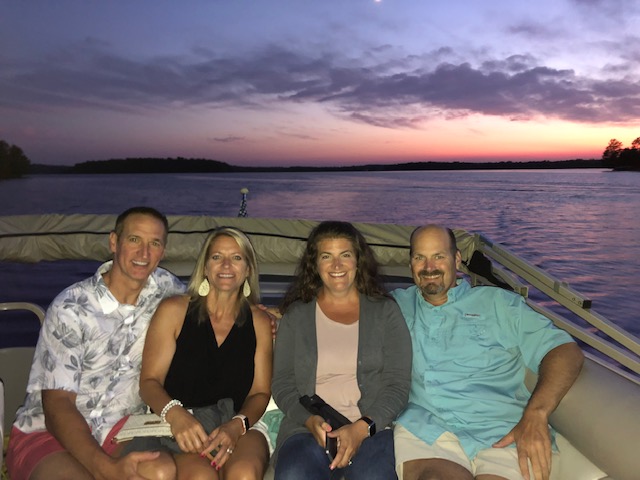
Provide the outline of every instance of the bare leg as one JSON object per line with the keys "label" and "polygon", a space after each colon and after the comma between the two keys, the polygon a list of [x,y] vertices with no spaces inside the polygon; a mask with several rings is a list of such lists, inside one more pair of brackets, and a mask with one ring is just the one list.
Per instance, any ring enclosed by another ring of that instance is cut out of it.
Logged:
{"label": "bare leg", "polygon": [[151,480],[177,480],[177,468],[176,463],[172,455],[167,452],[161,452],[160,456],[155,460],[139,463],[137,470],[137,473],[146,479]]}
{"label": "bare leg", "polygon": [[472,474],[464,467],[452,461],[441,459],[421,459],[405,462],[403,465],[403,480],[473,480]]}
{"label": "bare leg", "polygon": [[196,454],[180,454],[175,456],[178,473],[178,480],[198,480],[202,479],[217,480],[221,478],[231,480],[262,480],[267,464],[269,456],[267,441],[262,434],[251,429],[247,434],[240,438],[233,452],[220,471],[211,466],[209,460]]}
{"label": "bare leg", "polygon": [[217,470],[211,465],[209,459],[201,457],[197,454],[187,453],[189,454],[179,454],[175,455],[175,459],[178,473],[177,480],[198,480],[202,479],[213,480],[217,480],[220,478]]}
{"label": "bare leg", "polygon": [[[153,460],[139,463],[137,469],[137,474],[148,480],[177,480],[177,468],[173,455],[167,452],[161,452],[159,456]],[[121,453],[127,442],[124,442],[117,445],[115,449],[112,453],[112,457],[117,458],[121,456]]]}
{"label": "bare leg", "polygon": [[269,455],[267,442],[263,434],[254,430],[249,430],[238,442],[233,453],[222,469],[223,474],[222,478],[230,480],[262,480],[268,463]]}
{"label": "bare leg", "polygon": [[75,458],[65,451],[60,451],[46,456],[37,465],[30,476],[30,480],[64,480],[68,479],[87,480],[93,480],[94,476],[84,468]]}
{"label": "bare leg", "polygon": [[[60,451],[47,456],[42,461],[38,463],[31,475],[29,480],[94,480],[94,476],[81,464],[71,455],[65,451]],[[147,462],[143,462],[139,464],[138,473],[143,477],[149,480],[175,480],[176,476],[176,468],[175,463],[171,455],[163,452],[157,459]]]}

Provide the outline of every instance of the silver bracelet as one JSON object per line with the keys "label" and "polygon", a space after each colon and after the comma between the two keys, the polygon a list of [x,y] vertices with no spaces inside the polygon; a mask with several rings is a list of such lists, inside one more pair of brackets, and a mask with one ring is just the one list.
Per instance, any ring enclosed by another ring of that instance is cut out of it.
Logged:
{"label": "silver bracelet", "polygon": [[178,406],[182,407],[183,405],[180,400],[174,399],[172,399],[164,406],[160,414],[160,418],[163,423],[166,423],[166,416],[170,409],[174,407],[174,406]]}

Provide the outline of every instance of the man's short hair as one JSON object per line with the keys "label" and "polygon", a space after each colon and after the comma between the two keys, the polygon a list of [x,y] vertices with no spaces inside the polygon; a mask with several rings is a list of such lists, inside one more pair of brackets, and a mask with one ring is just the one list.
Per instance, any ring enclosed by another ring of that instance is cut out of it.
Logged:
{"label": "man's short hair", "polygon": [[169,224],[166,216],[154,208],[145,206],[136,206],[123,211],[117,218],[113,231],[119,238],[124,229],[124,223],[129,216],[137,214],[147,215],[155,218],[163,223],[165,229],[165,233],[163,238],[166,244],[169,230]]}
{"label": "man's short hair", "polygon": [[437,227],[445,230],[449,236],[451,248],[451,252],[454,257],[458,250],[456,237],[452,229],[438,225],[434,224],[427,224],[429,225],[419,226],[413,230],[410,236],[410,256],[414,255],[413,254],[413,246],[415,234],[419,231],[425,228],[430,227]]}

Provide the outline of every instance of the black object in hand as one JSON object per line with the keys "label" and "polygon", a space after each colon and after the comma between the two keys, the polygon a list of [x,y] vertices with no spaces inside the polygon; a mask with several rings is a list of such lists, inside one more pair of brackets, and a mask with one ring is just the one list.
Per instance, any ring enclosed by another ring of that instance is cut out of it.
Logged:
{"label": "black object in hand", "polygon": [[[312,414],[321,416],[331,427],[333,431],[352,422],[328,404],[320,397],[315,394],[311,396],[306,395],[300,398],[300,403]],[[325,435],[325,450],[331,462],[337,454],[338,446],[338,438],[332,438]]]}
{"label": "black object in hand", "polygon": [[321,416],[332,428],[334,430],[351,423],[351,421],[328,404],[320,397],[314,394],[311,397],[307,395],[301,397],[300,402],[310,413]]}
{"label": "black object in hand", "polygon": [[333,461],[337,454],[338,446],[338,437],[333,438],[325,435],[325,451],[328,456],[330,461]]}

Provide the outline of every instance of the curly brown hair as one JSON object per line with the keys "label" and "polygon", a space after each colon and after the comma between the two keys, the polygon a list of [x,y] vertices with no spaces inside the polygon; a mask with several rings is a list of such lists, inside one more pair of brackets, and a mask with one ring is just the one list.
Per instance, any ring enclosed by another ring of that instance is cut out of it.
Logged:
{"label": "curly brown hair", "polygon": [[388,296],[378,273],[378,264],[373,251],[366,241],[362,233],[349,222],[337,221],[324,221],[317,225],[311,232],[308,238],[305,249],[298,265],[294,279],[283,299],[279,309],[283,314],[291,304],[299,300],[305,303],[310,302],[317,294],[323,284],[317,266],[319,243],[326,239],[344,238],[350,241],[356,255],[356,270],[355,285],[359,293],[372,297],[384,297]]}

